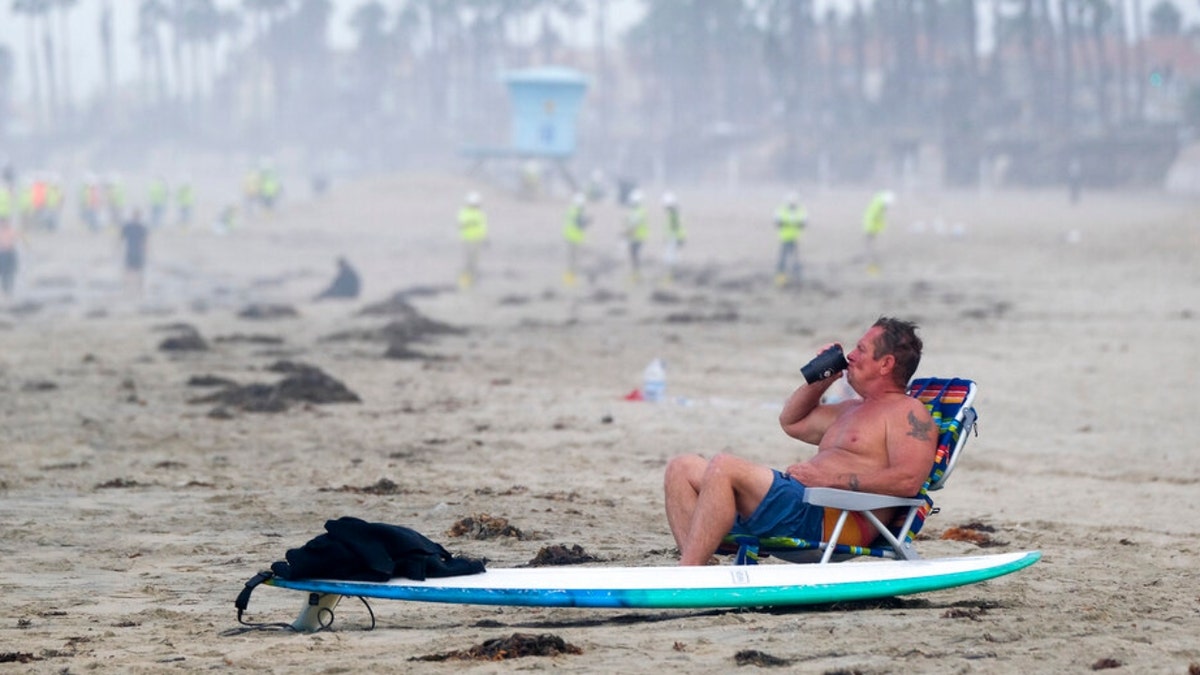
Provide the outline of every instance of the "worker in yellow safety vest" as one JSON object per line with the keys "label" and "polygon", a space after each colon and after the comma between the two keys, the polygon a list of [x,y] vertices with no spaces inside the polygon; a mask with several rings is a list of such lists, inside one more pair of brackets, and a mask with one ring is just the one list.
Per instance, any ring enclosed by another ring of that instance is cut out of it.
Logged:
{"label": "worker in yellow safety vest", "polygon": [[8,219],[12,217],[13,213],[13,197],[11,192],[6,185],[0,184],[0,219]]}
{"label": "worker in yellow safety vest", "polygon": [[807,224],[807,212],[799,203],[799,196],[794,192],[788,194],[783,205],[776,210],[775,221],[779,242],[779,251],[775,277],[776,285],[785,286],[790,279],[798,281],[802,272],[798,252],[798,243],[803,230]]}
{"label": "worker in yellow safety vest", "polygon": [[666,214],[667,240],[663,255],[663,261],[666,268],[665,281],[669,283],[674,280],[674,274],[680,252],[686,242],[686,234],[682,224],[677,198],[672,192],[665,192],[662,201]]}
{"label": "worker in yellow safety vest", "polygon": [[585,231],[590,221],[589,217],[585,210],[586,196],[580,191],[573,196],[571,205],[568,209],[564,226],[563,233],[567,246],[567,266],[564,275],[564,283],[568,286],[573,286],[577,280],[580,251],[585,242]]}
{"label": "worker in yellow safety vest", "polygon": [[190,226],[192,213],[194,207],[195,199],[193,190],[190,179],[185,177],[177,189],[176,194],[176,200],[178,211],[178,218],[180,226],[185,227]]}
{"label": "worker in yellow safety vest", "polygon": [[478,263],[479,251],[488,236],[488,229],[486,216],[482,209],[482,201],[480,195],[476,192],[470,192],[466,198],[466,203],[460,210],[458,214],[459,235],[464,247],[464,266],[459,277],[459,286],[465,289],[469,288],[475,283],[478,277]]}
{"label": "worker in yellow safety vest", "polygon": [[649,235],[649,226],[645,210],[642,204],[642,191],[634,189],[628,196],[629,209],[626,216],[626,223],[624,234],[627,243],[631,266],[631,280],[636,284],[640,279],[640,255],[641,249]]}
{"label": "worker in yellow safety vest", "polygon": [[873,276],[879,274],[879,261],[877,255],[875,241],[886,227],[886,218],[888,210],[895,198],[894,193],[888,190],[884,190],[877,193],[873,196],[866,209],[863,216],[863,229],[866,239],[866,256],[868,265],[867,269],[869,274]]}
{"label": "worker in yellow safety vest", "polygon": [[150,209],[150,227],[157,228],[164,224],[164,220],[167,211],[169,196],[168,187],[164,178],[160,176],[156,176],[151,182],[148,193],[148,201]]}

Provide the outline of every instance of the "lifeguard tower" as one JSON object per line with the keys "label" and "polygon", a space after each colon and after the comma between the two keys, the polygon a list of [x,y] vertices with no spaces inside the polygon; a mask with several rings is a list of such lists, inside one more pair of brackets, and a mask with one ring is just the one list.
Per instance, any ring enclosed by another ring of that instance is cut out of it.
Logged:
{"label": "lifeguard tower", "polygon": [[573,190],[576,184],[566,164],[576,149],[576,122],[588,84],[586,76],[575,70],[563,67],[550,66],[508,72],[501,78],[507,87],[512,105],[511,146],[507,148],[465,147],[462,152],[466,156],[474,158],[477,165],[494,158],[543,159],[551,162]]}

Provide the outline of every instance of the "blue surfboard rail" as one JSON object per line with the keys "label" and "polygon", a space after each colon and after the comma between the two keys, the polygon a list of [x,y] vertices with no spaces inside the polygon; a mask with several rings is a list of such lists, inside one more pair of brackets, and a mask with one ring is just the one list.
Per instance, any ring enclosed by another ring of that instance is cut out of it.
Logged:
{"label": "blue surfboard rail", "polygon": [[[581,588],[562,583],[554,585],[554,572],[563,568],[540,568],[537,572],[545,572],[546,585],[538,587],[488,587],[472,577],[470,583],[455,581],[469,577],[454,577],[416,582],[399,579],[384,583],[325,580],[290,580],[275,578],[265,582],[275,587],[311,593],[441,603],[541,607],[619,608],[724,608],[818,604],[896,596],[940,590],[977,583],[1016,572],[1037,562],[1041,556],[1040,550],[1017,553],[952,559],[957,562],[966,561],[979,562],[966,568],[940,572],[936,561],[873,563],[841,563],[833,568],[872,565],[910,566],[925,573],[906,575],[886,574],[872,580],[868,570],[858,569],[846,581],[803,582],[768,585],[731,584],[701,587],[672,586],[668,582],[659,587],[644,586]],[[789,565],[799,571],[817,566]],[[662,570],[695,568],[647,568]],[[604,568],[590,568],[603,573]]]}

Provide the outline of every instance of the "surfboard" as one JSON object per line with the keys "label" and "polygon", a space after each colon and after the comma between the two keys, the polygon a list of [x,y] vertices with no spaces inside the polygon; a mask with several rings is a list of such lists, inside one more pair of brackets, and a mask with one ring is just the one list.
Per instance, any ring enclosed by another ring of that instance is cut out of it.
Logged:
{"label": "surfboard", "polygon": [[[725,608],[817,604],[922,593],[981,582],[1024,569],[1041,559],[1040,550],[1013,553],[910,561],[858,561],[830,564],[766,564],[742,566],[658,567],[559,567],[491,569],[481,574],[416,581],[399,577],[385,582],[271,578],[267,585],[315,594],[309,598],[309,614],[319,611],[318,605],[331,608],[341,596],[464,604],[553,607],[620,608]],[[316,617],[303,614],[297,621],[313,629]]]}

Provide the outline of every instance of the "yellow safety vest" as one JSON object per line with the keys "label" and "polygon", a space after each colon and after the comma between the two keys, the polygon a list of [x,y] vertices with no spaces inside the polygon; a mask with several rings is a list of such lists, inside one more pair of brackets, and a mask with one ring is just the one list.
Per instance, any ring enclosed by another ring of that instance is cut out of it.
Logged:
{"label": "yellow safety vest", "polygon": [[638,242],[645,242],[649,235],[649,228],[644,207],[639,206],[633,209],[629,215],[629,226],[627,230],[628,237],[631,241]]}
{"label": "yellow safety vest", "polygon": [[487,228],[486,217],[480,208],[469,206],[465,206],[458,213],[460,239],[465,242],[478,242],[487,238]]}
{"label": "yellow safety vest", "polygon": [[149,197],[151,205],[156,206],[161,206],[166,204],[168,195],[166,186],[162,182],[156,181],[150,186]]}
{"label": "yellow safety vest", "polygon": [[667,225],[669,236],[677,242],[683,242],[685,239],[685,233],[681,221],[678,208],[674,207],[667,207],[668,220]]}
{"label": "yellow safety vest", "polygon": [[885,215],[886,215],[887,206],[882,193],[875,195],[872,199],[865,212],[863,218],[863,228],[865,233],[869,235],[877,235],[883,231],[886,225]]}
{"label": "yellow safety vest", "polygon": [[579,244],[583,243],[585,238],[584,227],[584,220],[583,207],[579,205],[574,205],[568,210],[566,222],[564,229],[564,236],[567,242],[571,244]]}
{"label": "yellow safety vest", "polygon": [[807,219],[806,211],[801,207],[784,206],[777,211],[776,218],[779,239],[781,243],[797,242]]}

